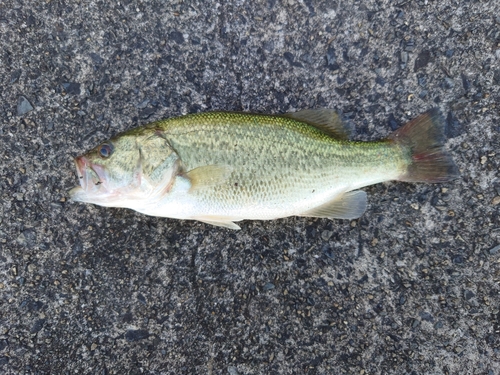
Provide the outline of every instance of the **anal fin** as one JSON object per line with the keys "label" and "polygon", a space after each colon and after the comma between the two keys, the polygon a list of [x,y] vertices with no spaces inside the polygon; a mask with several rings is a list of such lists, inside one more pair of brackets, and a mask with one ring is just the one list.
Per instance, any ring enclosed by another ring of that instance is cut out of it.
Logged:
{"label": "anal fin", "polygon": [[241,229],[238,225],[231,221],[221,221],[203,220],[197,219],[198,221],[215,226],[228,228],[229,229],[236,230],[240,230]]}
{"label": "anal fin", "polygon": [[345,193],[324,204],[300,214],[300,216],[326,218],[349,219],[355,219],[360,217],[365,212],[367,204],[367,194],[363,191],[359,190]]}

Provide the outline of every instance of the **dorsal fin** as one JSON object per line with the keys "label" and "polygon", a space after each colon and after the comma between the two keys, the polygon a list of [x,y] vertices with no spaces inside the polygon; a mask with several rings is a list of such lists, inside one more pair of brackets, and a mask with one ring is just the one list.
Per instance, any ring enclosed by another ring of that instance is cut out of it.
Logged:
{"label": "dorsal fin", "polygon": [[336,111],[329,109],[309,109],[285,114],[284,116],[303,122],[315,127],[320,130],[329,135],[336,138],[345,140],[349,139],[352,132],[352,128],[343,122],[340,116]]}

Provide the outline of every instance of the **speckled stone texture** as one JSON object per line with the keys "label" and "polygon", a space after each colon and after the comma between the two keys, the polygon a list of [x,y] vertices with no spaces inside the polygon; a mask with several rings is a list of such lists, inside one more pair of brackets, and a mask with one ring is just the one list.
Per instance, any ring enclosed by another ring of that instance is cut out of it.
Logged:
{"label": "speckled stone texture", "polygon": [[[499,1],[285,0],[219,1],[125,1],[1,0],[0,13],[0,372],[7,374],[500,374],[500,284],[500,5]],[[215,109],[277,113],[317,107],[337,108],[355,127],[355,139],[379,139],[428,108],[439,107],[447,120],[447,145],[461,170],[460,180],[440,185],[389,183],[369,187],[369,209],[356,221],[292,218],[270,222],[244,222],[238,232],[197,223],[147,217],[125,209],[104,208],[69,202],[66,191],[78,183],[71,159],[118,132],[164,117]]]}

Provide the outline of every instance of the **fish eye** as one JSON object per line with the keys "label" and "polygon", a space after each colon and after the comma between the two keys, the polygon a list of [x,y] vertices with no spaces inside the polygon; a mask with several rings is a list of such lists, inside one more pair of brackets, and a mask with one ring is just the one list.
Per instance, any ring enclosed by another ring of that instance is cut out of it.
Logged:
{"label": "fish eye", "polygon": [[112,145],[108,143],[103,143],[99,148],[99,153],[102,158],[108,158],[113,152],[113,147]]}

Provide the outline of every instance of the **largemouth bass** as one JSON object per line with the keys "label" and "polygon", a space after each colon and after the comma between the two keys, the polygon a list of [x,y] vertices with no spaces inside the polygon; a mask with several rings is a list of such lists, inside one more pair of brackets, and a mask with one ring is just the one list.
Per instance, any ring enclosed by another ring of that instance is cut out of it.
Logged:
{"label": "largemouth bass", "polygon": [[349,130],[335,111],[320,109],[277,115],[223,112],[197,113],[155,122],[121,133],[81,156],[74,158],[80,185],[69,192],[72,200],[105,206],[129,208],[148,215],[199,221],[233,229],[241,229],[235,222],[243,220],[268,220],[292,216],[350,219],[359,218],[366,209],[367,200],[365,191],[355,190],[365,186],[391,180],[411,182],[445,182],[458,177],[457,167],[443,146],[443,123],[439,111],[435,109],[421,115],[393,133],[386,139],[373,142],[349,141]]}

